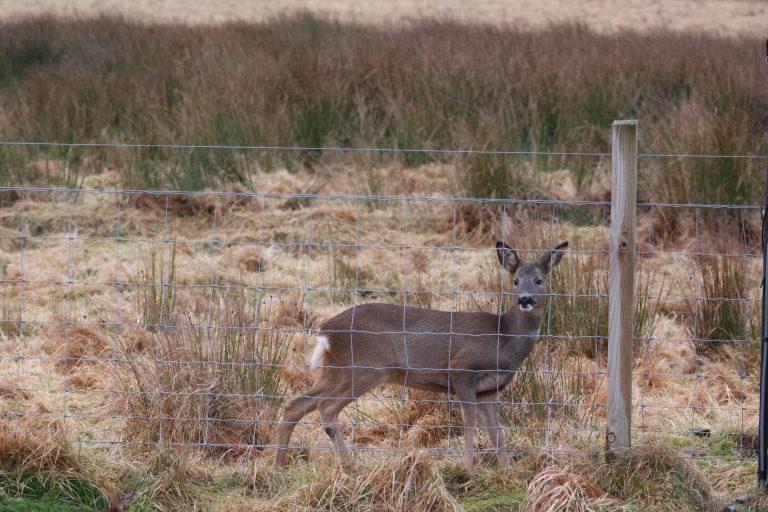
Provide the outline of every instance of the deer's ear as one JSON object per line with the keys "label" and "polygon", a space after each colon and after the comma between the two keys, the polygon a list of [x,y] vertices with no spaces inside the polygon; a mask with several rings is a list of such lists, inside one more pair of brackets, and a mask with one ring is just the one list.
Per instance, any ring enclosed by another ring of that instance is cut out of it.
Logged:
{"label": "deer's ear", "polygon": [[521,262],[521,261],[516,251],[499,240],[496,244],[497,255],[501,266],[514,275]]}
{"label": "deer's ear", "polygon": [[558,264],[559,264],[568,246],[568,242],[566,241],[549,251],[538,260],[538,264],[548,273]]}

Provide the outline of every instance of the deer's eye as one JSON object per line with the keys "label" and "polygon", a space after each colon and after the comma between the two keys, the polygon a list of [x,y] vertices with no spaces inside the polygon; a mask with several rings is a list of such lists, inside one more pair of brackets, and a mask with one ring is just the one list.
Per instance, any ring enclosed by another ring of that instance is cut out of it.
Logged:
{"label": "deer's eye", "polygon": [[537,285],[541,285],[543,284],[543,280],[541,278],[537,278],[535,281],[536,286]]}
{"label": "deer's eye", "polygon": [[519,279],[515,278],[513,281],[514,286],[518,286],[519,284]]}

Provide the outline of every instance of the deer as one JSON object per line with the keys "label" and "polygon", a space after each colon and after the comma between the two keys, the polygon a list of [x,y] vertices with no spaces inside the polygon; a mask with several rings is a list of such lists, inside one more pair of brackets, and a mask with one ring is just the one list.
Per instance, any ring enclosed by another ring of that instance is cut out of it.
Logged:
{"label": "deer", "polygon": [[284,407],[274,465],[279,468],[285,465],[290,438],[295,426],[305,416],[317,408],[325,431],[343,461],[351,463],[351,456],[345,444],[338,416],[345,407],[376,386],[384,384],[402,384],[408,388],[445,393],[454,396],[460,402],[464,433],[464,465],[470,474],[474,474],[475,432],[477,419],[488,435],[502,467],[509,464],[504,427],[500,426],[498,406],[500,392],[508,386],[525,359],[533,350],[539,336],[550,286],[549,279],[552,270],[561,260],[568,245],[567,240],[533,261],[523,261],[514,249],[500,241],[495,244],[500,266],[512,275],[511,308],[502,314],[479,312],[452,312],[380,303],[368,303],[348,309],[327,321],[319,330],[310,365],[320,371],[315,383],[305,394],[294,397]]}

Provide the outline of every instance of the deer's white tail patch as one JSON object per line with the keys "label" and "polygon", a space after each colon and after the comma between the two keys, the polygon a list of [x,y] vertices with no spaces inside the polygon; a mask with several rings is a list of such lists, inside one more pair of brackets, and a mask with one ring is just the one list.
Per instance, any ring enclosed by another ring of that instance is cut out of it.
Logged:
{"label": "deer's white tail patch", "polygon": [[323,335],[319,335],[316,339],[316,344],[314,348],[313,353],[311,357],[311,367],[316,368],[321,366],[323,358],[326,352],[330,352],[330,345],[328,337]]}

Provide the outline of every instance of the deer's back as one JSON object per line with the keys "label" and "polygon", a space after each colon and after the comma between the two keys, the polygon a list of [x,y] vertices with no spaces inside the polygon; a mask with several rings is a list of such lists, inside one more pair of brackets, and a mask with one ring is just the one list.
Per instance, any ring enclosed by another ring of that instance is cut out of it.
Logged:
{"label": "deer's back", "polygon": [[516,357],[512,352],[521,352],[520,356],[525,357],[530,349],[525,341],[510,333],[502,316],[485,313],[456,313],[384,304],[364,304],[345,311],[325,322],[320,333],[328,337],[330,346],[330,360],[339,365],[370,366],[380,368],[404,368],[425,371],[429,369],[439,370],[452,369],[491,370],[506,366],[503,361]]}

